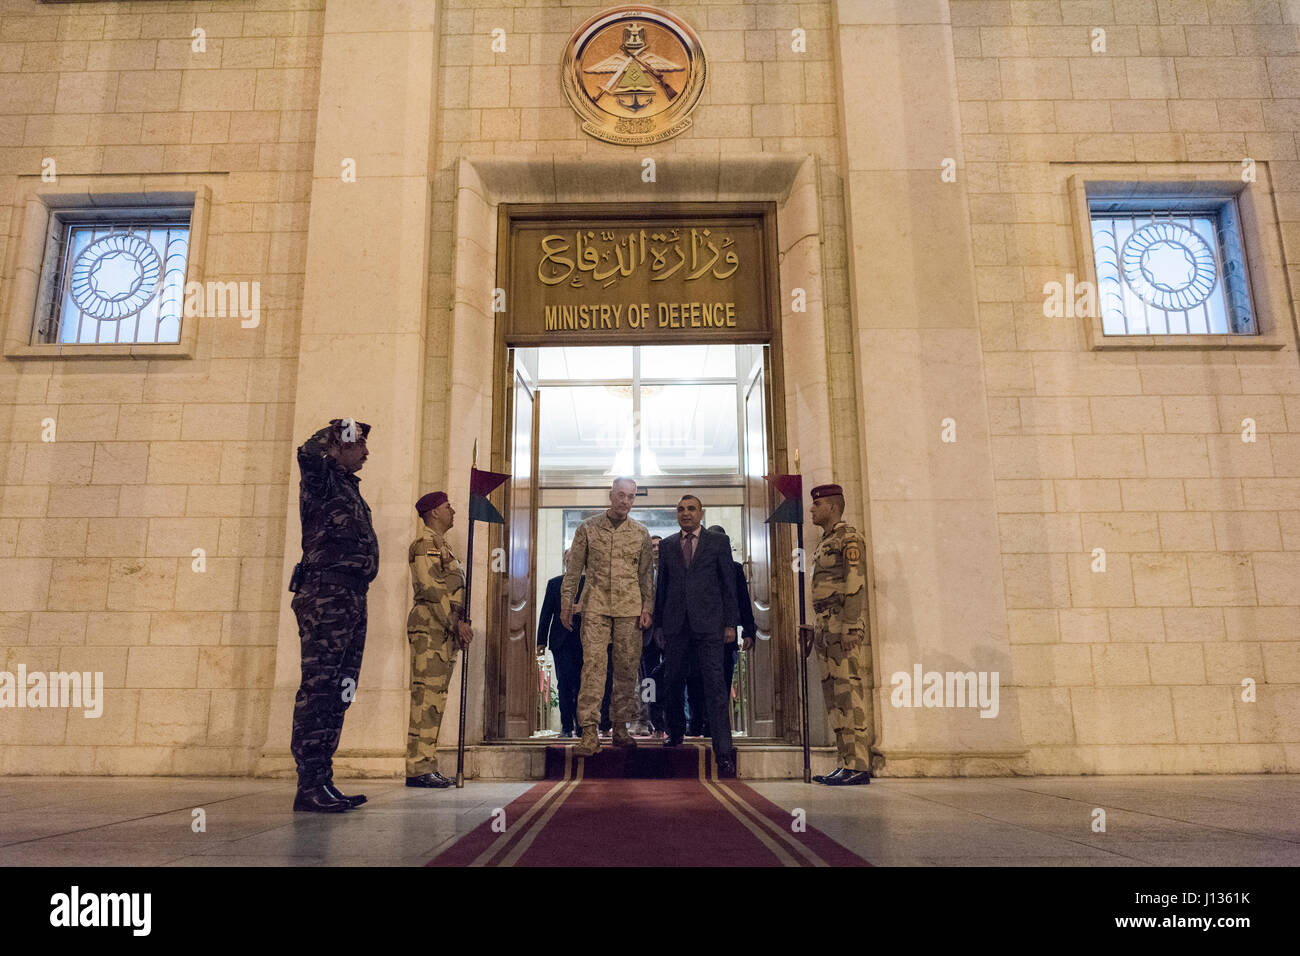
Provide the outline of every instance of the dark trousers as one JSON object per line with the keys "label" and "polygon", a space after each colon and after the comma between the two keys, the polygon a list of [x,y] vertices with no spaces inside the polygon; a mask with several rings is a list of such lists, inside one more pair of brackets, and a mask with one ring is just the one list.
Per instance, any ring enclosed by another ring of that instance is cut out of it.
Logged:
{"label": "dark trousers", "polygon": [[667,726],[665,701],[667,688],[665,676],[664,651],[653,639],[643,645],[641,669],[642,679],[651,681],[650,687],[651,693],[648,705],[650,723],[655,731],[663,731]]}
{"label": "dark trousers", "polygon": [[564,733],[574,732],[577,728],[576,718],[577,698],[580,685],[582,664],[582,649],[580,641],[574,636],[566,641],[559,649],[551,648],[555,664],[557,688],[562,729]]}
{"label": "dark trousers", "polygon": [[332,758],[338,746],[345,714],[356,693],[366,636],[366,595],[339,585],[304,585],[291,601],[299,629],[301,649],[301,683],[295,698],[290,749],[297,765],[299,786],[305,788],[320,786],[332,780]]}
{"label": "dark trousers", "polygon": [[731,731],[726,694],[723,687],[722,638],[721,633],[705,633],[684,630],[666,635],[665,655],[669,698],[667,705],[669,731],[672,736],[684,735],[685,729],[684,709],[681,697],[687,666],[696,671],[700,685],[699,695],[691,703],[697,714],[707,715],[715,755],[722,756],[732,753]]}
{"label": "dark trousers", "polygon": [[[692,736],[709,736],[711,732],[705,698],[694,667],[688,665],[688,673],[686,681],[689,717],[688,725]],[[722,643],[722,658],[724,697],[730,714],[730,699],[738,653],[739,641]]]}

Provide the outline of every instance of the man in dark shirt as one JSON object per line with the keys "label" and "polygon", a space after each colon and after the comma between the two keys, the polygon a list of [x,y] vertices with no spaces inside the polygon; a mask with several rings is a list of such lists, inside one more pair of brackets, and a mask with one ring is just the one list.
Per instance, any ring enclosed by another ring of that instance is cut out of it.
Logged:
{"label": "man in dark shirt", "polygon": [[[539,656],[549,644],[554,660],[563,738],[577,735],[576,710],[583,658],[583,651],[580,638],[581,615],[575,612],[573,629],[565,628],[560,618],[562,573],[548,580],[537,632],[537,643]],[[585,577],[579,580],[575,601],[580,604]],[[568,550],[563,553],[567,563]],[[608,701],[608,689],[605,696]]]}
{"label": "man in dark shirt", "polygon": [[368,456],[366,441],[370,425],[350,419],[335,419],[298,448],[303,557],[290,583],[301,642],[302,678],[295,700],[291,746],[298,770],[298,788],[293,807],[294,811],[343,812],[366,802],[365,796],[345,796],[332,785],[332,757],[338,746],[345,713],[356,693],[366,633],[366,591],[378,572],[378,547],[369,508],[360,493],[357,473]]}

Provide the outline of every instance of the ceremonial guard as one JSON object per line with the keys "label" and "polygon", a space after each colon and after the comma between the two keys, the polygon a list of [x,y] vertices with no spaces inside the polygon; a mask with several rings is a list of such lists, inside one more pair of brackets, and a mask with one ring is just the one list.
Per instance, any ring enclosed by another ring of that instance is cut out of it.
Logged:
{"label": "ceremonial guard", "polygon": [[835,734],[839,766],[830,774],[813,776],[814,781],[834,786],[870,784],[871,777],[870,748],[873,741],[873,716],[868,691],[871,686],[871,652],[867,632],[867,610],[865,542],[861,534],[842,519],[845,503],[840,485],[826,484],[812,488],[810,510],[813,523],[822,529],[823,535],[811,558],[814,625],[800,628],[801,645],[805,657],[813,646],[823,669],[822,688],[830,728]]}
{"label": "ceremonial guard", "polygon": [[408,561],[415,601],[407,621],[407,635],[411,648],[411,704],[406,759],[406,783],[407,787],[446,788],[453,782],[438,771],[436,748],[441,723],[445,712],[448,688],[457,651],[469,643],[473,633],[464,610],[465,570],[446,542],[446,534],[454,522],[455,512],[444,491],[423,495],[416,504],[416,511],[426,526],[424,533],[409,546]]}
{"label": "ceremonial guard", "polygon": [[301,640],[301,680],[293,713],[291,751],[297,764],[298,787],[293,806],[294,811],[342,812],[366,802],[365,795],[345,796],[332,785],[332,758],[338,746],[345,714],[356,693],[366,635],[367,591],[378,571],[378,546],[369,508],[360,494],[358,472],[368,456],[366,440],[371,426],[351,419],[334,419],[296,450],[300,473],[300,510],[303,558],[294,569],[289,588]]}

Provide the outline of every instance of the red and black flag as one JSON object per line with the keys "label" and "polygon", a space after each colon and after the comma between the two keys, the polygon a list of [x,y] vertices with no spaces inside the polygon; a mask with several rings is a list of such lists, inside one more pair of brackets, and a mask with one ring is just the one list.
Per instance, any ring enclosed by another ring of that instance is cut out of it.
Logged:
{"label": "red and black flag", "polygon": [[798,474],[791,475],[767,475],[763,478],[774,486],[784,499],[766,520],[766,523],[786,523],[802,525],[803,521],[802,492],[802,476]]}
{"label": "red and black flag", "polygon": [[495,473],[472,468],[470,482],[469,515],[471,522],[476,521],[503,524],[505,520],[496,507],[486,497],[509,478],[509,474]]}

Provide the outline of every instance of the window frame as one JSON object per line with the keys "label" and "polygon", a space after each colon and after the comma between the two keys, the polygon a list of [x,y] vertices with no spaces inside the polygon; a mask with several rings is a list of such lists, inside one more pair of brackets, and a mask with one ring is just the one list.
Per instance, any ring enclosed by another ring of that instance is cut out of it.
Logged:
{"label": "window frame", "polygon": [[[559,387],[627,387],[631,389],[633,422],[633,475],[641,479],[652,480],[657,486],[690,481],[698,474],[707,474],[719,485],[738,485],[744,482],[740,451],[745,381],[738,371],[734,378],[698,376],[680,378],[644,377],[641,371],[641,349],[655,346],[629,345],[623,346],[632,350],[632,375],[602,379],[575,379],[537,378],[535,384],[540,397],[545,395],[545,389]],[[682,472],[676,473],[662,472],[652,476],[642,475],[644,435],[641,413],[641,393],[642,387],[719,385],[734,387],[736,395],[737,437],[737,465],[734,473],[709,472],[705,473]],[[604,487],[608,484],[609,476],[571,470],[543,472],[539,464],[538,479],[540,488]],[[519,346],[518,351],[538,351],[557,346]],[[685,347],[707,348],[712,346],[694,343]],[[719,343],[725,347],[738,348],[735,343]]]}
{"label": "window frame", "polygon": [[1069,176],[1067,185],[1075,243],[1078,276],[1100,294],[1092,231],[1092,204],[1109,200],[1134,206],[1147,205],[1157,209],[1162,202],[1206,206],[1233,202],[1245,258],[1244,273],[1256,332],[1252,333],[1192,333],[1115,335],[1104,333],[1099,297],[1095,314],[1081,317],[1090,350],[1116,350],[1278,350],[1287,346],[1291,327],[1291,307],[1282,265],[1280,234],[1272,206],[1271,186],[1265,162],[1257,165],[1254,184],[1228,178],[1234,168],[1239,176],[1242,167],[1216,163],[1183,175],[1173,173],[1148,173],[1134,176],[1131,169],[1099,168],[1096,174],[1077,173]]}
{"label": "window frame", "polygon": [[49,312],[51,290],[45,286],[45,259],[56,232],[65,228],[64,218],[91,210],[108,218],[114,210],[190,210],[189,237],[185,281],[202,283],[211,209],[211,189],[200,183],[164,189],[141,189],[139,180],[112,182],[113,177],[76,178],[80,181],[51,185],[34,180],[16,194],[14,208],[21,218],[18,231],[10,236],[10,251],[4,272],[6,293],[4,355],[15,358],[87,357],[194,358],[197,342],[199,316],[182,316],[178,343],[121,343],[87,344],[38,341],[37,322]]}

